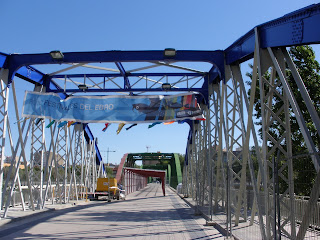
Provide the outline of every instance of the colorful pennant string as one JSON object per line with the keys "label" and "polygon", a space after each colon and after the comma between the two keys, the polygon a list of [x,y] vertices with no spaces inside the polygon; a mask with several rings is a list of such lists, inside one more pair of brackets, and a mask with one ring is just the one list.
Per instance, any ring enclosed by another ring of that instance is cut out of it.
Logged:
{"label": "colorful pennant string", "polygon": [[124,123],[120,123],[118,127],[117,134],[119,134],[124,126],[126,124]]}
{"label": "colorful pennant string", "polygon": [[157,122],[150,124],[148,127],[148,129],[154,127],[156,125],[161,124],[161,122]]}
{"label": "colorful pennant string", "polygon": [[50,128],[55,122],[55,120],[52,120],[46,127],[46,128]]}
{"label": "colorful pennant string", "polygon": [[62,121],[64,122],[60,122],[58,126],[58,128],[60,128],[64,126],[69,122],[66,121]]}
{"label": "colorful pennant string", "polygon": [[75,123],[75,121],[68,121],[67,127],[69,127]]}
{"label": "colorful pennant string", "polygon": [[111,124],[109,123],[105,123],[105,126],[102,130],[104,133],[107,129]]}
{"label": "colorful pennant string", "polygon": [[196,118],[195,120],[201,121],[205,121],[207,119],[203,117],[204,118]]}
{"label": "colorful pennant string", "polygon": [[37,118],[35,122],[36,126],[37,125],[44,119],[40,118]]}
{"label": "colorful pennant string", "polygon": [[132,127],[137,126],[137,124],[133,124],[127,128],[125,129],[128,130],[132,128]]}

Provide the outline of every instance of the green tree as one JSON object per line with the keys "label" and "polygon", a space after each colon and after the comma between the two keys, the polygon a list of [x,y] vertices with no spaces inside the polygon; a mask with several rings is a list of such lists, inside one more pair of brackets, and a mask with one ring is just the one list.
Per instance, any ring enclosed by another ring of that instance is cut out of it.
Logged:
{"label": "green tree", "polygon": [[181,172],[183,172],[184,168],[185,156],[185,154],[179,154],[181,153],[178,154],[181,168]]}
{"label": "green tree", "polygon": [[106,169],[105,168],[108,177],[114,177],[113,174],[114,176],[113,172],[113,169],[109,167],[105,167]]}
{"label": "green tree", "polygon": [[[312,100],[318,114],[320,116],[320,65],[315,59],[315,54],[311,46],[297,46],[290,48],[289,53],[295,64]],[[294,157],[293,160],[294,170],[295,192],[300,195],[309,195],[312,187],[316,172],[314,169],[310,156],[304,156],[302,157]],[[299,107],[302,112],[304,118],[312,138],[318,150],[320,145],[320,139],[313,122],[310,116],[290,70],[287,68],[286,72],[288,77],[288,82],[298,103]],[[307,151],[306,145],[298,123],[294,116],[291,105],[289,109],[290,113],[290,122],[292,135],[292,142],[293,156],[297,156],[302,153],[306,153]],[[255,98],[255,115],[258,120],[257,125],[261,125],[261,108],[259,83],[257,86]],[[277,140],[283,134],[284,130],[279,124],[271,124],[269,134]],[[273,111],[276,112],[282,107],[283,103],[276,95],[273,98]],[[263,76],[268,79],[269,77],[268,72]],[[252,73],[245,74],[251,78],[252,78]],[[284,121],[284,115],[279,117]],[[259,131],[261,137],[261,127]],[[276,81],[279,81],[278,75]],[[282,144],[286,144],[284,141]]]}

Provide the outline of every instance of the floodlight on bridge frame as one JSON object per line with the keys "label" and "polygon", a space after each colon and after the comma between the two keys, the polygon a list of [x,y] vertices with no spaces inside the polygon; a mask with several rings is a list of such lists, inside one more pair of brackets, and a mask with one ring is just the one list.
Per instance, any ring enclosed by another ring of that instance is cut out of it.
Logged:
{"label": "floodlight on bridge frame", "polygon": [[171,88],[171,84],[169,83],[163,83],[162,85],[162,89],[166,91],[170,90]]}
{"label": "floodlight on bridge frame", "polygon": [[77,86],[79,87],[78,88],[81,90],[86,91],[88,88],[89,87],[85,84],[81,84]]}
{"label": "floodlight on bridge frame", "polygon": [[54,60],[63,60],[64,56],[62,52],[58,50],[53,50],[55,51],[51,51],[50,54],[51,58]]}
{"label": "floodlight on bridge frame", "polygon": [[172,58],[176,56],[176,50],[173,48],[166,48],[164,51],[164,56],[167,58]]}

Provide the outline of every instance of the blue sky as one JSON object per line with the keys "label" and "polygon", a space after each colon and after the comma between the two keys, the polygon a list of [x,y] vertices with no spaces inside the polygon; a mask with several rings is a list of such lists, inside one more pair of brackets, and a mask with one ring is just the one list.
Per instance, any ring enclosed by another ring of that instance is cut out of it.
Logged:
{"label": "blue sky", "polygon": [[[1,11],[0,18],[1,23],[0,52],[9,53],[40,53],[58,49],[65,52],[78,51],[127,50],[160,50],[171,47],[180,50],[210,50],[225,49],[236,40],[255,26],[265,22],[282,16],[290,12],[317,2],[319,1],[306,0],[260,1],[261,0],[227,1],[201,0],[197,1],[183,0],[164,0],[160,1],[144,0],[124,0],[120,1],[102,0],[89,1],[75,0],[36,1],[32,0],[0,0],[0,7]],[[109,162],[118,163],[125,152],[146,152],[146,146],[150,146],[149,151],[173,152],[184,153],[188,131],[188,126],[175,123],[165,126],[159,125],[151,129],[147,129],[148,124],[142,124],[128,131],[124,130],[116,136],[117,125],[113,124],[104,134],[101,130],[104,124],[90,124],[93,134],[99,138],[99,144],[103,156],[107,155],[104,151],[108,149],[117,151],[109,154]],[[25,88],[21,81],[17,85],[21,102]],[[320,55],[319,47],[315,47],[316,52]]]}

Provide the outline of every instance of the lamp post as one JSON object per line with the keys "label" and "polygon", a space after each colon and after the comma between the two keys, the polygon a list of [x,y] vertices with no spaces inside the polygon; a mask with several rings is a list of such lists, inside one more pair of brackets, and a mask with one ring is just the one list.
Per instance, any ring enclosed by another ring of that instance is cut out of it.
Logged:
{"label": "lamp post", "polygon": [[109,166],[109,152],[110,152],[117,152],[112,150],[111,151],[109,150],[109,146],[106,152],[107,152],[107,166]]}
{"label": "lamp post", "polygon": [[150,146],[146,146],[147,150],[147,154],[150,147],[151,148]]}

